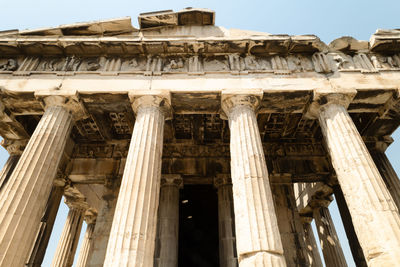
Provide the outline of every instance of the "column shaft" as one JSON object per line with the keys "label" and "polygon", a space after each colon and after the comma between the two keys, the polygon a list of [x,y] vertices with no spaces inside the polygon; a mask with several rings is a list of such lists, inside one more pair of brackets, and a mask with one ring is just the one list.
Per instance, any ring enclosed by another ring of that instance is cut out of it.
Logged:
{"label": "column shaft", "polygon": [[43,215],[57,169],[65,147],[66,142],[70,132],[72,124],[72,116],[66,108],[59,106],[50,106],[46,110],[29,141],[8,182],[0,194],[0,219],[1,223],[0,228],[0,266],[23,266],[28,258],[33,243],[35,239],[42,215]]}
{"label": "column shaft", "polygon": [[102,196],[102,206],[96,220],[96,222],[92,238],[93,240],[92,245],[89,250],[88,261],[87,267],[103,267],[104,262],[111,229],[117,200],[118,191],[113,191],[119,188],[111,189],[105,188],[105,192]]}
{"label": "column shaft", "polygon": [[325,265],[328,267],[348,267],[336,232],[328,207],[320,207],[314,209],[313,215],[315,220],[316,226],[320,241],[321,248],[324,256]]}
{"label": "column shaft", "polygon": [[83,239],[78,258],[77,262],[76,267],[86,267],[87,265],[89,253],[90,249],[92,245],[92,237],[95,225],[94,223],[90,223],[92,224],[88,224],[86,230],[85,235]]}
{"label": "column shaft", "polygon": [[76,250],[79,240],[80,233],[83,221],[83,210],[76,208],[71,208],[68,214],[67,219],[62,232],[55,254],[51,266],[54,267],[70,267],[73,263]]}
{"label": "column shaft", "polygon": [[61,187],[53,186],[50,196],[47,202],[46,209],[40,223],[39,232],[36,238],[27,266],[32,267],[40,267],[44,258],[47,247],[52,231],[61,200],[63,191]]}
{"label": "column shaft", "polygon": [[303,229],[299,214],[297,210],[295,198],[292,185],[280,184],[272,184],[272,189],[276,211],[277,219],[279,223],[279,228],[287,266],[309,266],[308,258],[306,256],[306,246],[304,242]]}
{"label": "column shaft", "polygon": [[319,114],[319,119],[321,127],[333,165],[351,215],[355,229],[365,256],[368,266],[396,266],[400,261],[400,219],[398,211],[363,141],[346,109],[342,105],[334,103],[328,103],[322,109]]}
{"label": "column shaft", "polygon": [[161,164],[164,124],[164,115],[159,107],[153,106],[141,106],[138,108],[136,120],[124,171],[107,249],[104,267],[117,266],[121,267],[126,266],[144,267],[153,266],[153,262],[155,242],[158,203],[160,188]]}
{"label": "column shaft", "polygon": [[233,200],[232,185],[227,183],[218,186],[218,211],[219,233],[219,251],[220,267],[234,267],[238,266],[238,262],[237,258],[236,249],[235,225],[234,223]]}
{"label": "column shaft", "polygon": [[400,208],[400,180],[392,166],[389,160],[384,152],[378,151],[372,151],[372,156],[379,171],[383,179],[384,183],[385,183],[392,198],[397,207],[398,211]]}
{"label": "column shaft", "polygon": [[341,217],[346,234],[352,254],[355,263],[357,267],[367,267],[367,263],[366,263],[364,255],[354,228],[350,212],[345,201],[343,193],[339,185],[335,185],[333,188],[336,201]]}
{"label": "column shaft", "polygon": [[174,183],[174,181],[164,182],[161,188],[159,206],[158,233],[159,251],[156,252],[156,262],[155,266],[162,267],[178,267],[178,248],[179,226],[179,187],[182,183],[182,180],[177,180],[180,183]]}
{"label": "column shaft", "polygon": [[306,244],[306,249],[309,262],[309,265],[313,267],[323,267],[322,262],[318,249],[314,234],[310,222],[305,222],[303,223],[304,235],[304,241]]}
{"label": "column shaft", "polygon": [[0,175],[0,192],[1,192],[3,188],[4,188],[16,165],[20,157],[20,155],[10,155],[2,169]]}
{"label": "column shaft", "polygon": [[237,248],[239,259],[239,266],[286,266],[279,230],[276,217],[264,154],[256,118],[255,113],[250,105],[235,105],[227,112],[229,121],[231,136],[230,146],[231,154],[231,166],[236,230]]}

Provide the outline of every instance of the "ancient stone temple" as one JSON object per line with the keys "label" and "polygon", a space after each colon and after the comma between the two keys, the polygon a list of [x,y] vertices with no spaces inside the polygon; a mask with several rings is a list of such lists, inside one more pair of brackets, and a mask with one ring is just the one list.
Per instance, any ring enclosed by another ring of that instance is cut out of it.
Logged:
{"label": "ancient stone temple", "polygon": [[[327,45],[312,35],[289,36],[215,27],[215,13],[209,10],[188,8],[178,12],[168,11],[145,13],[139,16],[139,29],[133,28],[129,18],[65,25],[55,28],[0,31],[0,132],[10,156],[0,175],[0,267],[41,266],[62,196],[70,210],[51,266],[69,266],[78,257],[78,266],[153,267],[221,266],[225,267],[298,266],[347,266],[328,207],[335,196],[357,266],[400,266],[400,181],[384,153],[392,141],[391,136],[400,123],[400,30],[378,30],[369,41],[359,41],[350,37],[339,38]],[[83,222],[88,225],[80,252],[76,249]],[[314,235],[309,224],[315,220],[319,236]],[[317,242],[321,244],[322,254],[317,251]]]}

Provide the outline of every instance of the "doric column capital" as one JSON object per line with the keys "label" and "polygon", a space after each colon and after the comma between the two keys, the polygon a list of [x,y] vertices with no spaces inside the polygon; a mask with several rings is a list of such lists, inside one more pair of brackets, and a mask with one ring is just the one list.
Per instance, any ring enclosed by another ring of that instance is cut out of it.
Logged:
{"label": "doric column capital", "polygon": [[323,207],[328,208],[328,207],[333,200],[333,197],[331,196],[327,196],[323,198],[314,198],[310,201],[310,205],[313,209],[317,209],[321,207]]}
{"label": "doric column capital", "polygon": [[161,187],[166,186],[177,186],[178,188],[182,188],[183,186],[183,180],[180,174],[162,174],[161,179]]}
{"label": "doric column capital", "polygon": [[85,222],[86,220],[87,225],[94,224],[96,221],[98,213],[96,209],[92,208],[88,208],[85,212],[84,217]]}
{"label": "doric column capital", "polygon": [[242,91],[234,91],[230,90],[222,91],[221,98],[222,117],[227,118],[233,109],[240,106],[250,107],[253,111],[257,111],[260,105],[263,95],[263,91],[260,89],[254,89],[252,90],[246,90],[245,93]]}
{"label": "doric column capital", "polygon": [[137,115],[139,108],[146,107],[155,107],[159,108],[164,115],[166,120],[171,119],[172,117],[171,99],[170,92],[166,91],[135,91],[129,93],[129,97],[134,111]]}
{"label": "doric column capital", "polygon": [[69,185],[71,181],[65,176],[58,176],[60,177],[56,177],[53,182],[53,186],[58,187],[65,187],[68,183]]}
{"label": "doric column capital", "polygon": [[220,187],[226,185],[230,185],[232,184],[231,175],[229,174],[218,174],[214,177],[213,182],[214,187],[218,189]]}
{"label": "doric column capital", "polygon": [[304,214],[306,215],[302,215],[301,214],[300,219],[303,224],[311,224],[311,223],[313,219],[312,214]]}
{"label": "doric column capital", "polygon": [[313,101],[309,107],[308,111],[306,112],[306,116],[314,119],[318,118],[319,114],[325,110],[329,106],[334,105],[338,105],[343,107],[347,109],[347,108],[355,96],[358,91],[351,89],[347,90],[339,91],[331,91],[327,92],[323,91],[313,91]]}
{"label": "doric column capital", "polygon": [[39,91],[34,94],[36,98],[41,101],[42,105],[45,110],[51,107],[58,107],[56,106],[62,107],[68,110],[72,114],[74,121],[79,120],[88,117],[88,114],[84,106],[80,100],[77,91],[70,92],[66,92],[53,90],[51,91]]}
{"label": "doric column capital", "polygon": [[65,202],[69,207],[71,209],[87,210],[89,207],[88,203],[85,201],[86,199],[84,195],[76,188],[72,186],[67,185],[64,189]]}
{"label": "doric column capital", "polygon": [[385,153],[385,152],[389,146],[394,141],[392,137],[388,136],[383,136],[383,138],[381,138],[373,140],[369,140],[365,138],[363,138],[363,139],[367,146],[370,151],[376,152]]}
{"label": "doric column capital", "polygon": [[21,155],[26,146],[28,142],[28,140],[19,140],[3,139],[1,142],[1,146],[2,146],[7,150],[10,155]]}

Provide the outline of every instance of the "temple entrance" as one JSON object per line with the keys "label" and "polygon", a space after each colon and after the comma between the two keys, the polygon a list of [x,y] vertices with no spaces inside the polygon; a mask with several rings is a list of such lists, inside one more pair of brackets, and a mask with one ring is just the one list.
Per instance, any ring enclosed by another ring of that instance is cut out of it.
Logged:
{"label": "temple entrance", "polygon": [[179,230],[179,267],[185,267],[189,266],[194,267],[218,267],[219,265],[218,213],[218,206],[216,189],[211,185],[185,185],[180,194],[180,207]]}

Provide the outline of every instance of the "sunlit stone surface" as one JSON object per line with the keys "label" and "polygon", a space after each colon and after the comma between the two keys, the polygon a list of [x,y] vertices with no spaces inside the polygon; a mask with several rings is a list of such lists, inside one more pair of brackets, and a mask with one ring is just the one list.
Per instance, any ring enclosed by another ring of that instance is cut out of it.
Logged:
{"label": "sunlit stone surface", "polygon": [[[351,265],[344,259],[327,206],[318,204],[336,197],[356,266],[396,266],[400,261],[400,181],[383,151],[394,141],[390,138],[400,123],[400,30],[377,30],[367,42],[344,36],[326,44],[314,35],[293,36],[224,28],[215,25],[215,12],[208,9],[189,8],[176,12],[169,10],[139,14],[139,29],[133,27],[129,17],[64,25],[58,27],[18,31],[0,31],[0,135],[10,157],[0,173],[0,266],[37,267],[41,265],[62,195],[84,205],[72,210],[56,255],[54,266],[68,266],[76,255],[74,247],[83,217],[89,224],[79,258],[79,266],[216,266],[321,266],[324,260],[329,267]],[[324,255],[319,255],[310,225],[314,219],[319,226]],[[95,221],[88,222],[88,210],[97,214]]]}

